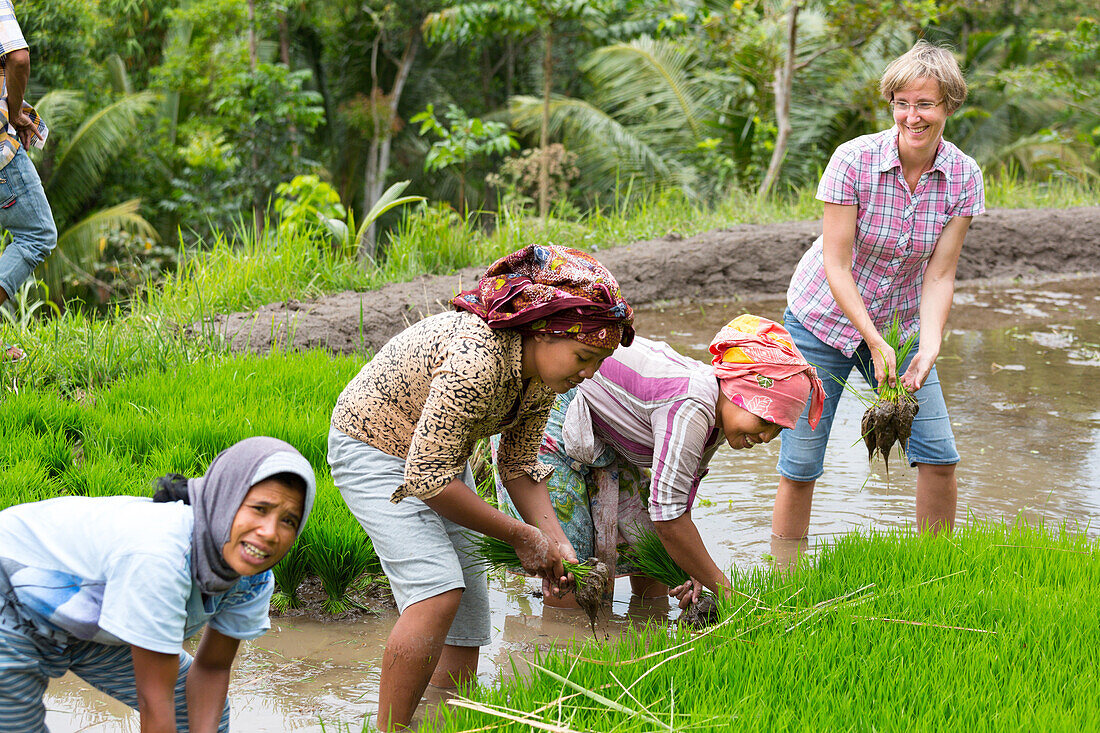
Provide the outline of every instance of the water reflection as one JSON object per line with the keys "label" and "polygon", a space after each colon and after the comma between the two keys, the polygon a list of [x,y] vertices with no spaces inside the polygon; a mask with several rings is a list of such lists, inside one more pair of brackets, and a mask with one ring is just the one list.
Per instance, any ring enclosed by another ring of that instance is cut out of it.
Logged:
{"label": "water reflection", "polygon": [[[963,286],[958,293],[938,365],[962,460],[958,468],[959,520],[1018,517],[1055,524],[1066,522],[1096,536],[1100,531],[1100,406],[1096,388],[1100,364],[1100,278],[1083,278],[1033,287]],[[749,566],[769,561],[784,564],[832,536],[858,528],[910,527],[914,512],[915,470],[892,460],[888,478],[880,461],[869,467],[858,428],[862,405],[848,396],[841,401],[826,458],[826,474],[817,482],[809,542],[771,541],[770,518],[775,491],[778,441],[746,451],[719,451],[701,488],[693,514],[707,543],[721,564]],[[276,621],[276,630],[256,642],[244,644],[231,688],[235,731],[321,731],[358,730],[375,710],[381,649],[396,616],[391,612],[355,625]],[[493,643],[482,652],[479,680],[484,685],[512,672],[512,662],[538,649],[582,643],[592,635],[581,613],[548,608],[530,594],[536,584],[510,575],[491,582]],[[747,310],[779,320],[784,306],[781,299],[761,302],[643,309],[638,314],[639,331],[705,361],[710,338],[726,321]],[[136,715],[70,677],[50,685],[47,724],[57,733],[138,731]],[[598,638],[614,637],[625,625],[676,616],[666,601],[632,601],[627,581],[619,579],[610,616],[598,627]],[[856,388],[870,391],[855,374]]]}

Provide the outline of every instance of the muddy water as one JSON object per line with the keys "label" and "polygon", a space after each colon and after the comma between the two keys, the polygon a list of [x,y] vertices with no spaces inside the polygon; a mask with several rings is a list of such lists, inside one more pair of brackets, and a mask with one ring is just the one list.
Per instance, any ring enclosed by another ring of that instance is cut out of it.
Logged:
{"label": "muddy water", "polygon": [[[974,285],[960,287],[938,365],[962,459],[958,469],[960,520],[1023,517],[1031,521],[1066,522],[1096,537],[1100,525],[1100,278],[1086,278],[1024,286]],[[233,726],[238,731],[321,731],[359,731],[376,707],[379,661],[394,612],[354,625],[275,620],[272,633],[245,645],[232,682]],[[913,515],[915,470],[892,460],[888,479],[880,461],[869,468],[859,433],[860,402],[850,396],[842,400],[826,460],[827,471],[816,487],[809,548],[834,535],[859,528],[910,527]],[[795,548],[770,541],[770,517],[778,442],[749,450],[719,452],[701,488],[693,515],[719,564],[746,566],[788,556]],[[494,642],[482,652],[480,682],[487,684],[509,670],[511,655],[591,636],[579,612],[546,608],[528,592],[534,586],[516,577],[491,582]],[[639,314],[639,331],[703,360],[711,335],[728,320],[746,310],[779,319],[784,302],[776,301],[646,309]],[[138,731],[137,716],[69,676],[50,685],[47,722],[53,732]],[[599,629],[599,637],[612,636],[628,622],[674,616],[665,603],[632,603],[626,582],[620,579],[610,617]]]}

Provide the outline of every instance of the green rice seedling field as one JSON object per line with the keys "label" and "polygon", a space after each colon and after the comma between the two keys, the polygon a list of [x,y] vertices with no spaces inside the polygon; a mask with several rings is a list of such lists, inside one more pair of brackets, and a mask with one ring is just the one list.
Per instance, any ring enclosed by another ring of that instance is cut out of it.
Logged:
{"label": "green rice seedling field", "polygon": [[200,475],[219,451],[246,437],[262,434],[280,438],[297,447],[310,462],[318,476],[318,495],[314,512],[298,545],[276,570],[280,607],[294,606],[297,587],[308,573],[318,575],[329,597],[325,607],[335,614],[345,608],[343,595],[363,571],[381,572],[373,547],[333,486],[326,459],[329,418],[338,394],[362,365],[362,359],[311,352],[265,356],[244,356],[188,362],[127,376],[74,400],[55,389],[26,389],[6,395],[0,418],[0,507],[64,495],[100,496],[122,494],[151,495],[156,477],[173,472],[189,476]]}
{"label": "green rice seedling field", "polygon": [[481,688],[440,708],[438,730],[654,731],[867,730],[887,731],[960,730],[1096,730],[1100,724],[1100,603],[1100,542],[1065,530],[1019,525],[976,525],[939,538],[900,533],[844,536],[790,573],[759,569],[735,575],[736,594],[722,601],[723,622],[694,635],[652,624],[636,635],[625,635],[617,647],[585,645],[537,658],[526,673],[493,688]]}

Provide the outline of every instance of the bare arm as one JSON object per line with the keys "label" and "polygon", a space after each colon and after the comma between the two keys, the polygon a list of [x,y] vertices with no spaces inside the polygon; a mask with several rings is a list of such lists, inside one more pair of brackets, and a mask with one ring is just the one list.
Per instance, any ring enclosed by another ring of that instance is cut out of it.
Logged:
{"label": "bare arm", "polygon": [[[693,521],[689,511],[672,520],[655,522],[655,528],[659,538],[673,560],[686,572],[716,594],[721,594],[732,585],[714,561],[707,550]],[[689,598],[681,596],[680,601],[681,608],[686,606],[688,600],[693,601],[698,599],[699,589],[695,587]]]}
{"label": "bare arm", "polygon": [[30,146],[33,139],[39,137],[35,124],[22,109],[26,87],[29,80],[30,70],[30,55],[28,49],[18,49],[8,53],[5,57],[5,79],[9,119],[16,130],[20,142],[25,148]]}
{"label": "bare arm", "polygon": [[524,569],[547,580],[553,592],[560,593],[563,586],[568,584],[562,564],[562,553],[546,533],[539,528],[512,518],[490,506],[460,479],[455,478],[442,491],[424,501],[431,509],[449,520],[480,533],[507,542],[514,547]]}
{"label": "bare arm", "polygon": [[823,218],[823,255],[824,269],[833,297],[842,311],[863,338],[871,352],[874,363],[876,380],[881,383],[889,373],[889,384],[894,385],[897,375],[896,356],[892,348],[888,346],[871,319],[852,275],[852,255],[856,230],[857,206],[825,203]]}
{"label": "bare arm", "polygon": [[174,690],[178,675],[179,661],[178,655],[156,652],[132,645],[131,650],[140,719],[140,733],[175,733],[177,729],[175,719],[175,694]]}
{"label": "bare arm", "polygon": [[232,664],[239,645],[239,640],[227,636],[207,626],[203,634],[193,663],[188,673],[186,687],[189,727],[193,733],[216,733],[223,712],[228,690]]}
{"label": "bare arm", "polygon": [[505,488],[520,514],[526,522],[539,528],[553,541],[557,544],[565,559],[576,562],[575,551],[565,535],[551,502],[546,481],[536,482],[526,475],[517,478],[504,482]]}
{"label": "bare arm", "polygon": [[902,385],[912,392],[921,388],[938,356],[944,329],[952,303],[957,266],[963,242],[969,227],[972,217],[955,217],[944,226],[924,274],[920,310],[920,347],[902,378]]}

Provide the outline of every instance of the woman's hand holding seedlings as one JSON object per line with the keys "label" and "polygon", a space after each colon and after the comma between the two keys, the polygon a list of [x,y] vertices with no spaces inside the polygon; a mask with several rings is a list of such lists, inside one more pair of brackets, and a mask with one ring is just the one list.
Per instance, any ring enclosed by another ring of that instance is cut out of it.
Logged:
{"label": "woman's hand holding seedlings", "polygon": [[566,576],[562,562],[563,554],[557,542],[553,541],[545,532],[531,525],[518,523],[519,527],[514,535],[512,544],[524,570],[543,579],[545,589],[557,595],[562,594],[572,582],[570,577]]}
{"label": "woman's hand holding seedlings", "polygon": [[911,393],[919,390],[923,385],[936,361],[938,354],[934,353],[928,353],[918,349],[916,354],[911,361],[906,371],[902,376],[901,383]]}
{"label": "woman's hand holding seedlings", "polygon": [[888,384],[895,387],[898,375],[897,371],[896,354],[893,348],[880,338],[880,343],[869,346],[873,360],[875,377],[878,384]]}
{"label": "woman's hand holding seedlings", "polygon": [[677,599],[679,608],[684,609],[689,605],[697,601],[704,587],[700,581],[692,577],[686,582],[669,590],[669,596]]}

